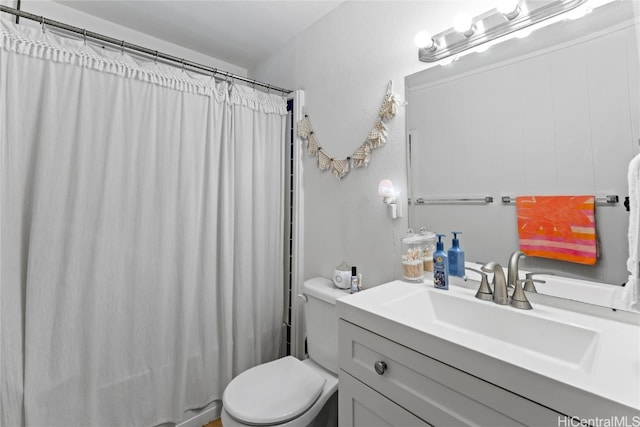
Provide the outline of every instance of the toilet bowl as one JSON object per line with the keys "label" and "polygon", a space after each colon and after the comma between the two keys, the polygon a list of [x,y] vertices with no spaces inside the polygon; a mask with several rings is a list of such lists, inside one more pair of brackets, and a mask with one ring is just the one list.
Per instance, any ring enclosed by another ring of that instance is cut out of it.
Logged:
{"label": "toilet bowl", "polygon": [[[234,427],[263,425],[288,427],[313,425],[314,419],[318,416],[332,396],[337,392],[338,378],[309,359],[302,361],[290,356],[261,365],[244,372],[233,381],[239,380],[243,385],[256,381],[255,385],[246,389],[230,384],[224,392],[221,420],[224,427]],[[259,368],[268,368],[261,372],[253,372]],[[283,361],[278,368],[271,365]],[[265,381],[260,382],[258,378]]]}
{"label": "toilet bowl", "polygon": [[256,366],[243,372],[231,381],[224,391],[221,420],[224,427],[247,426],[328,426],[337,425],[337,391],[338,387],[337,366],[338,353],[337,336],[338,320],[335,310],[335,300],[349,293],[335,287],[330,279],[314,278],[305,282],[303,288],[305,317],[309,358],[301,361],[294,357],[289,356]]}

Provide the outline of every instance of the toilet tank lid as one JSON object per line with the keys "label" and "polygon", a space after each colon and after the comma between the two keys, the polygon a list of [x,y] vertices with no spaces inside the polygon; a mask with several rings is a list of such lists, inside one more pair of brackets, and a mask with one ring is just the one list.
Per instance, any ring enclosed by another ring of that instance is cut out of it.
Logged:
{"label": "toilet tank lid", "polygon": [[315,277],[305,281],[303,287],[303,294],[317,298],[331,304],[335,304],[336,299],[344,296],[349,295],[349,289],[341,289],[336,287],[331,279],[320,277]]}

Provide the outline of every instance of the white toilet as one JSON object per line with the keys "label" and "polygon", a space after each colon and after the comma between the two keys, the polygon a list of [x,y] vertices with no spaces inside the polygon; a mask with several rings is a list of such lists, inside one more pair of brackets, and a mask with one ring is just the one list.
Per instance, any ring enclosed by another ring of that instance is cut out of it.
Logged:
{"label": "white toilet", "polygon": [[254,367],[242,373],[232,380],[224,391],[221,419],[223,427],[246,426],[337,426],[338,350],[338,319],[335,310],[335,302],[337,298],[347,295],[348,291],[336,288],[330,279],[314,278],[304,282],[303,291],[306,301],[304,306],[309,358],[303,361],[290,356]]}

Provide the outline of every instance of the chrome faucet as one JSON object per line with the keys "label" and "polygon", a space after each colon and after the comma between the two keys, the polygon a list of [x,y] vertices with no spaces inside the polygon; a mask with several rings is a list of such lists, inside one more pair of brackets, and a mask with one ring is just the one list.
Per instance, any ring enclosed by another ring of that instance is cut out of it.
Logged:
{"label": "chrome faucet", "polygon": [[507,287],[516,287],[518,279],[520,281],[519,274],[519,258],[527,256],[523,252],[519,251],[514,251],[511,255],[509,259],[508,268],[508,274]]}
{"label": "chrome faucet", "polygon": [[[490,262],[482,266],[481,270],[485,272],[493,272],[493,301],[498,304],[504,305],[509,304],[514,307],[520,309],[531,309],[532,307],[526,296],[522,285],[524,281],[518,279],[517,271],[519,258],[525,254],[518,251],[511,256],[510,260],[508,274],[510,278],[512,272],[516,279],[513,284],[514,291],[511,297],[509,297],[507,283],[505,280],[504,271],[500,265],[494,262]],[[528,280],[533,280],[529,278]]]}
{"label": "chrome faucet", "polygon": [[524,290],[525,282],[531,282],[531,286],[533,285],[533,281],[529,276],[526,281],[520,280],[519,275],[519,259],[526,256],[522,251],[515,251],[510,256],[508,268],[508,279],[507,286],[509,287],[514,286],[514,291],[509,302],[510,305],[519,309],[532,309],[532,307],[526,296]]}
{"label": "chrome faucet", "polygon": [[508,295],[504,272],[503,268],[498,264],[494,262],[489,262],[481,267],[481,270],[488,273],[493,271],[493,278],[492,282],[493,286],[493,301],[498,304],[503,305],[509,304],[510,300]]}

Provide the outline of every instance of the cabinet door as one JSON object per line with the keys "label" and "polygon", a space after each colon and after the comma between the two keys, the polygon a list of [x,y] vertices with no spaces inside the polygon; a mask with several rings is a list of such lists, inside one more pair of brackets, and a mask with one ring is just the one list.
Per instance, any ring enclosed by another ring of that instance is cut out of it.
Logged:
{"label": "cabinet door", "polygon": [[[477,425],[484,426],[547,425],[556,425],[561,414],[466,373],[348,322],[340,320],[339,340],[340,368],[389,399],[427,422],[448,427]],[[382,360],[387,367],[382,373],[376,372],[375,363]]]}
{"label": "cabinet door", "polygon": [[394,427],[412,427],[431,426],[422,420],[386,398],[343,371],[339,371],[339,427],[381,427],[385,426]]}

